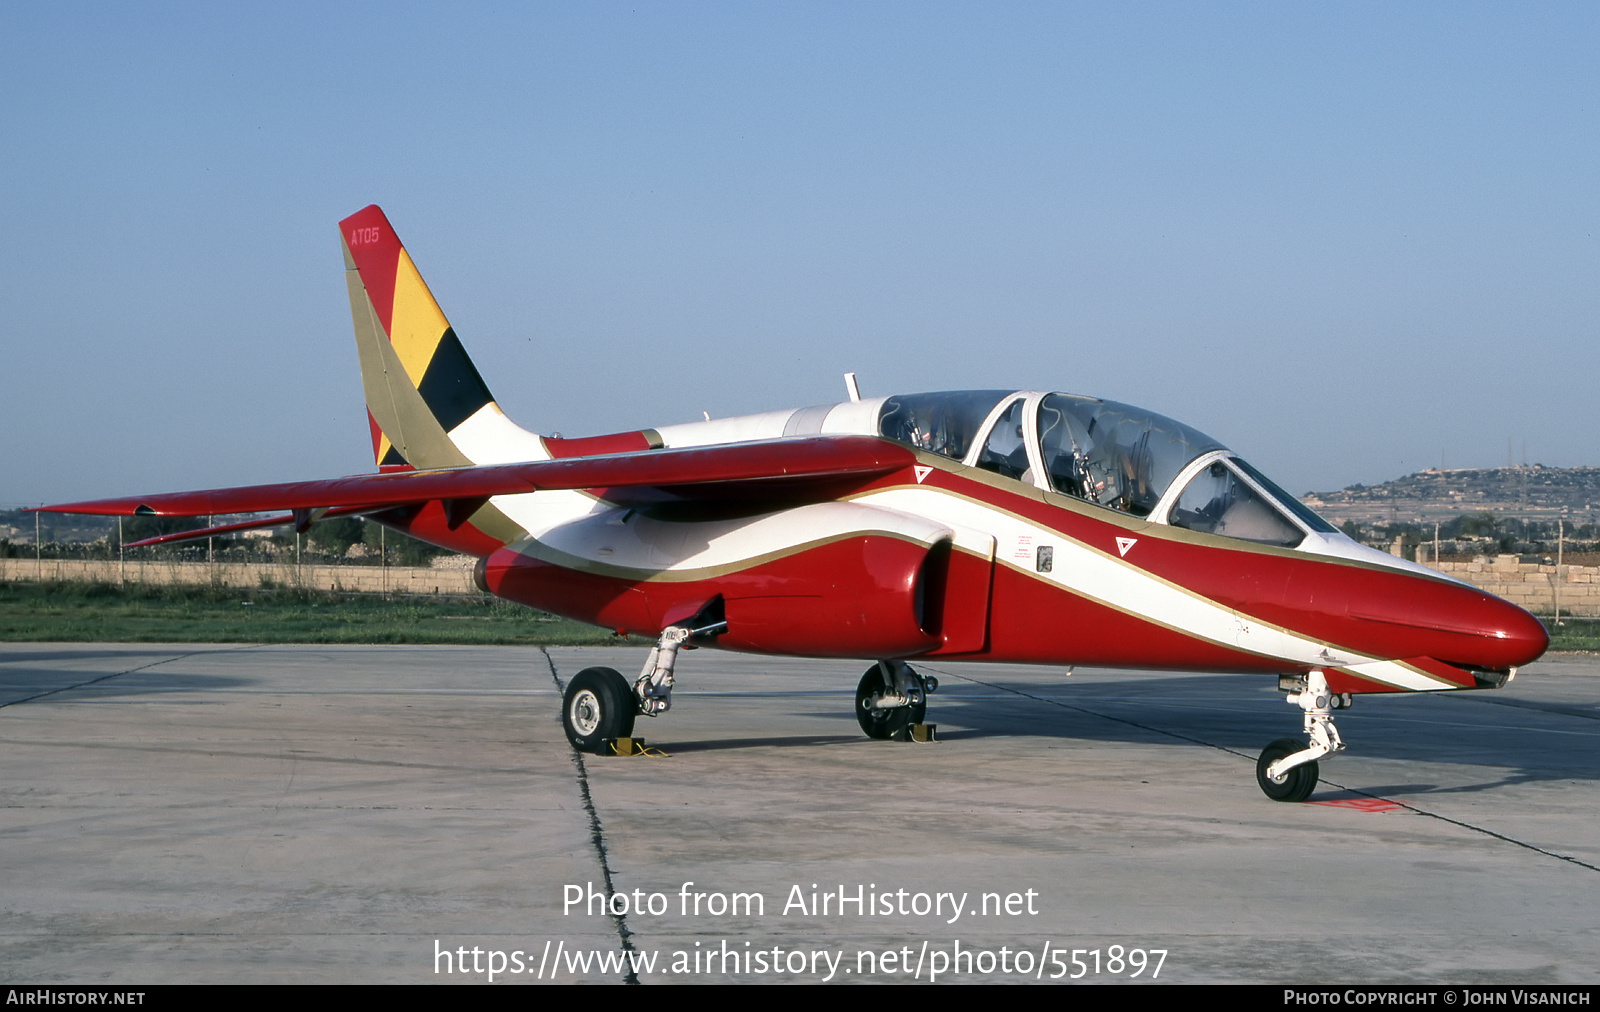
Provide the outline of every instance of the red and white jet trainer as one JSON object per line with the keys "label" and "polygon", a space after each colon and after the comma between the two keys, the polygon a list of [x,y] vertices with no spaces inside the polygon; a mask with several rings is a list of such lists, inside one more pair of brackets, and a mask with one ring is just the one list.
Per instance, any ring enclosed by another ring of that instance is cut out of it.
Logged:
{"label": "red and white jet trainer", "polygon": [[856,691],[856,717],[871,738],[904,738],[938,685],[905,662],[925,658],[1272,674],[1303,712],[1307,742],[1280,738],[1261,753],[1257,781],[1270,798],[1303,801],[1317,783],[1319,759],[1343,748],[1331,715],[1358,694],[1499,687],[1547,648],[1546,630],[1527,612],[1472,587],[1355,543],[1215,440],[1181,423],[1126,404],[1059,392],[972,390],[860,399],[834,404],[575,439],[531,434],[504,416],[379,208],[371,205],[339,223],[377,475],[46,506],[54,512],[179,516],[285,511],[282,515],[149,541],[292,523],[300,531],[323,517],[358,515],[478,559],[478,584],[498,596],[583,621],[658,639],[635,682],[608,668],[587,668],[568,684],[562,718],[573,745],[590,751],[631,733],[636,716],[668,711],[678,648],[697,644],[751,652],[872,660]]}

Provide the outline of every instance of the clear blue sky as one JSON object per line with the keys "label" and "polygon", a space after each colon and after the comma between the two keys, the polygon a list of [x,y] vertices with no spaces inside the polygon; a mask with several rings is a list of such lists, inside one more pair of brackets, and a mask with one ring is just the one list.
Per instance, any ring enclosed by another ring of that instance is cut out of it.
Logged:
{"label": "clear blue sky", "polygon": [[753,4],[239,5],[10,4],[0,42],[0,326],[4,327],[0,505],[336,475],[371,467],[334,223],[369,202],[382,204],[504,408],[530,429],[580,435],[843,399],[842,371],[857,370],[865,394],[965,387],[1054,388],[1127,400],[1182,419],[1222,439],[1295,492],[1385,480],[1427,466],[1503,465],[1508,441],[1546,465],[1600,464],[1600,58],[1600,6],[1589,4],[1272,4]]}

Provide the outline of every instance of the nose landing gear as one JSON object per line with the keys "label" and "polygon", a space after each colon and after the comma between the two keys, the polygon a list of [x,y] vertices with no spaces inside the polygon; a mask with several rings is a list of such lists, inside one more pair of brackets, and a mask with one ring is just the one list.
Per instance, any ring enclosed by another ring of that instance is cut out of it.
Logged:
{"label": "nose landing gear", "polygon": [[1328,688],[1324,671],[1315,669],[1306,675],[1280,678],[1280,688],[1290,693],[1286,701],[1302,708],[1308,744],[1304,746],[1294,738],[1277,739],[1263,750],[1257,764],[1258,784],[1266,795],[1276,801],[1301,802],[1308,798],[1318,782],[1319,769],[1318,760],[1342,750],[1344,745],[1333,722],[1332,710],[1350,708],[1351,694],[1334,694]]}

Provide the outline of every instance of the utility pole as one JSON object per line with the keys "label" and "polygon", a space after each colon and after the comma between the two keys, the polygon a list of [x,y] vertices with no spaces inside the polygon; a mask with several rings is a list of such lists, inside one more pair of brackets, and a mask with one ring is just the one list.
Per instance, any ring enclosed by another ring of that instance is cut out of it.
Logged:
{"label": "utility pole", "polygon": [[1554,592],[1554,624],[1560,627],[1560,587],[1562,578],[1564,539],[1564,520],[1558,520],[1558,552],[1553,584]]}
{"label": "utility pole", "polygon": [[35,543],[36,551],[36,577],[37,581],[42,583],[42,558],[41,535],[40,513],[36,511],[35,515],[36,523]]}
{"label": "utility pole", "polygon": [[119,516],[117,521],[118,533],[119,568],[119,589],[125,589],[125,553],[122,518]]}

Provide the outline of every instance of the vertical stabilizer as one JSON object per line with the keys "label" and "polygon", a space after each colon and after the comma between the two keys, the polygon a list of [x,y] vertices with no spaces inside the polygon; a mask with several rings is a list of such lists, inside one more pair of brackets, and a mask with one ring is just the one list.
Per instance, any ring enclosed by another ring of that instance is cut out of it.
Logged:
{"label": "vertical stabilizer", "polygon": [[[373,204],[340,222],[347,285],[375,461],[382,471],[467,466],[481,462],[486,443],[484,428],[510,447],[514,459],[546,458],[538,439],[506,420],[382,211]],[[453,550],[484,554],[522,535],[523,530],[492,503],[431,503],[419,511],[397,512],[375,517],[384,523]],[[475,422],[479,428],[476,440],[465,438]]]}
{"label": "vertical stabilizer", "polygon": [[473,463],[450,438],[450,432],[484,409],[499,413],[494,399],[380,208],[372,204],[340,222],[349,296],[376,463],[382,468],[459,466]]}

